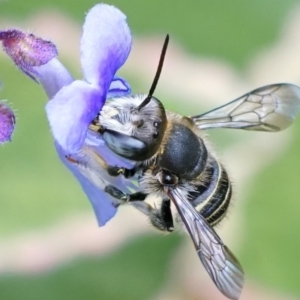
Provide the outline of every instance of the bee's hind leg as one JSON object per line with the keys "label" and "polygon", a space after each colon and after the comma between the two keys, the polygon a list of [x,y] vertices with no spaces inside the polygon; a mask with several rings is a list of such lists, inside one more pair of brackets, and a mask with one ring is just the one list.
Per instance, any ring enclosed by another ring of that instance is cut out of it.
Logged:
{"label": "bee's hind leg", "polygon": [[174,230],[173,219],[171,211],[171,203],[169,198],[163,198],[161,206],[159,209],[150,205],[144,201],[147,196],[147,194],[140,192],[129,194],[124,193],[116,187],[111,185],[107,185],[104,189],[106,193],[117,199],[126,203],[130,202],[133,206],[148,217],[152,225],[156,228],[162,231],[167,231],[171,232]]}
{"label": "bee's hind leg", "polygon": [[148,217],[152,225],[156,228],[162,231],[166,231],[171,232],[174,230],[173,217],[171,211],[171,204],[170,199],[166,198],[165,197],[162,201],[160,208],[156,208],[154,205],[154,207],[147,203],[143,201],[135,201],[131,203],[133,206]]}

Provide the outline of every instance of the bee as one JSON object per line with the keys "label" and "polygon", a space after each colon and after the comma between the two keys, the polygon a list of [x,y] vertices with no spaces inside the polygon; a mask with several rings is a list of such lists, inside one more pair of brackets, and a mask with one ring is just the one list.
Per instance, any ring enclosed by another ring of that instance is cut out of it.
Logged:
{"label": "bee", "polygon": [[[153,96],[161,71],[169,39],[167,34],[155,77],[148,94],[109,99],[90,126],[90,130],[101,135],[107,147],[116,154],[135,163],[129,168],[105,164],[105,168],[110,176],[122,176],[130,180],[137,180],[138,186],[133,193],[124,192],[117,186],[107,183],[103,188],[106,193],[121,203],[130,203],[149,218],[152,225],[162,231],[172,232],[174,228],[171,202],[175,206],[181,221],[189,233],[201,262],[219,290],[230,299],[238,299],[243,286],[244,276],[241,265],[213,228],[223,219],[230,205],[232,193],[232,185],[225,168],[215,157],[203,135],[204,130],[214,128],[226,128],[273,132],[283,130],[293,122],[300,107],[300,89],[297,85],[283,83],[268,85],[254,90],[222,106],[200,115],[186,117],[166,110],[161,102]],[[150,195],[158,196],[161,202],[159,207],[155,207],[144,201]]]}

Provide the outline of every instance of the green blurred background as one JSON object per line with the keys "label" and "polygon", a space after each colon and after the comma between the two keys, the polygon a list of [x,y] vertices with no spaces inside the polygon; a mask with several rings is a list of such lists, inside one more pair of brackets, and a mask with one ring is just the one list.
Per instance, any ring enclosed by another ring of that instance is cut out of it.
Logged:
{"label": "green blurred background", "polygon": [[[42,90],[13,67],[10,60],[0,56],[0,79],[3,83],[0,99],[8,99],[17,111],[17,129],[12,143],[0,148],[0,236],[4,239],[38,228],[46,228],[73,214],[85,211],[91,213],[91,207],[75,181],[58,161],[52,144],[52,140],[44,113],[45,96]],[[288,14],[299,1],[294,0],[212,1],[197,0],[177,1],[150,1],[117,0],[108,2],[118,7],[126,14],[134,36],[161,35],[167,32],[189,52],[195,55],[223,59],[243,73],[250,59],[261,50],[275,43]],[[286,292],[300,298],[300,237],[298,231],[300,227],[299,181],[300,175],[300,121],[293,128],[293,140],[286,151],[276,162],[264,169],[251,181],[245,195],[247,199],[243,221],[246,227],[241,250],[237,255],[243,266],[248,278],[280,291]],[[132,240],[108,256],[81,257],[45,274],[27,276],[12,274],[0,275],[0,299],[25,300],[45,299],[151,299],[164,284],[173,252],[183,241],[178,234],[168,236],[150,235]],[[85,12],[97,2],[88,0],[75,2],[70,0],[13,0],[0,2],[0,18],[22,21],[41,10],[56,9],[82,25]],[[133,76],[131,85],[139,91],[139,80]],[[167,108],[172,109],[172,101],[167,99]],[[72,67],[72,62],[66,60],[66,64]],[[75,74],[79,75],[80,70],[74,69]]]}

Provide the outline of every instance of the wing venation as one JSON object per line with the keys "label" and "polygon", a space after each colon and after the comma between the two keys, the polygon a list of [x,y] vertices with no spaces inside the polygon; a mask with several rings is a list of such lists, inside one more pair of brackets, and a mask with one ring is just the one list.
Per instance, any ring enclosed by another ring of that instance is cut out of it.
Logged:
{"label": "wing venation", "polygon": [[236,300],[239,298],[243,285],[244,277],[242,268],[238,261],[228,248],[224,244],[220,238],[211,226],[207,222],[194,208],[189,201],[173,190],[168,193],[168,195],[175,205],[193,241],[199,257],[206,270],[220,291],[229,298]]}
{"label": "wing venation", "polygon": [[300,108],[300,89],[297,85],[281,83],[265,86],[252,91],[220,107],[203,114],[191,117],[192,119],[199,129],[222,128],[229,128],[264,131],[279,131],[288,127],[294,120]]}

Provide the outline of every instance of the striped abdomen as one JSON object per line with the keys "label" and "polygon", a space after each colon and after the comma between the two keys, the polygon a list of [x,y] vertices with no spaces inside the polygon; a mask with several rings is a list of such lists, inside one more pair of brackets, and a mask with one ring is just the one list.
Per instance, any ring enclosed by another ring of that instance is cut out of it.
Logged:
{"label": "striped abdomen", "polygon": [[225,215],[229,206],[232,193],[232,189],[231,184],[229,180],[228,175],[223,166],[214,159],[213,159],[212,163],[206,170],[206,185],[199,185],[197,188],[196,194],[194,194],[195,198],[190,200],[193,205],[198,212],[207,220],[209,224],[213,226],[220,222]]}

